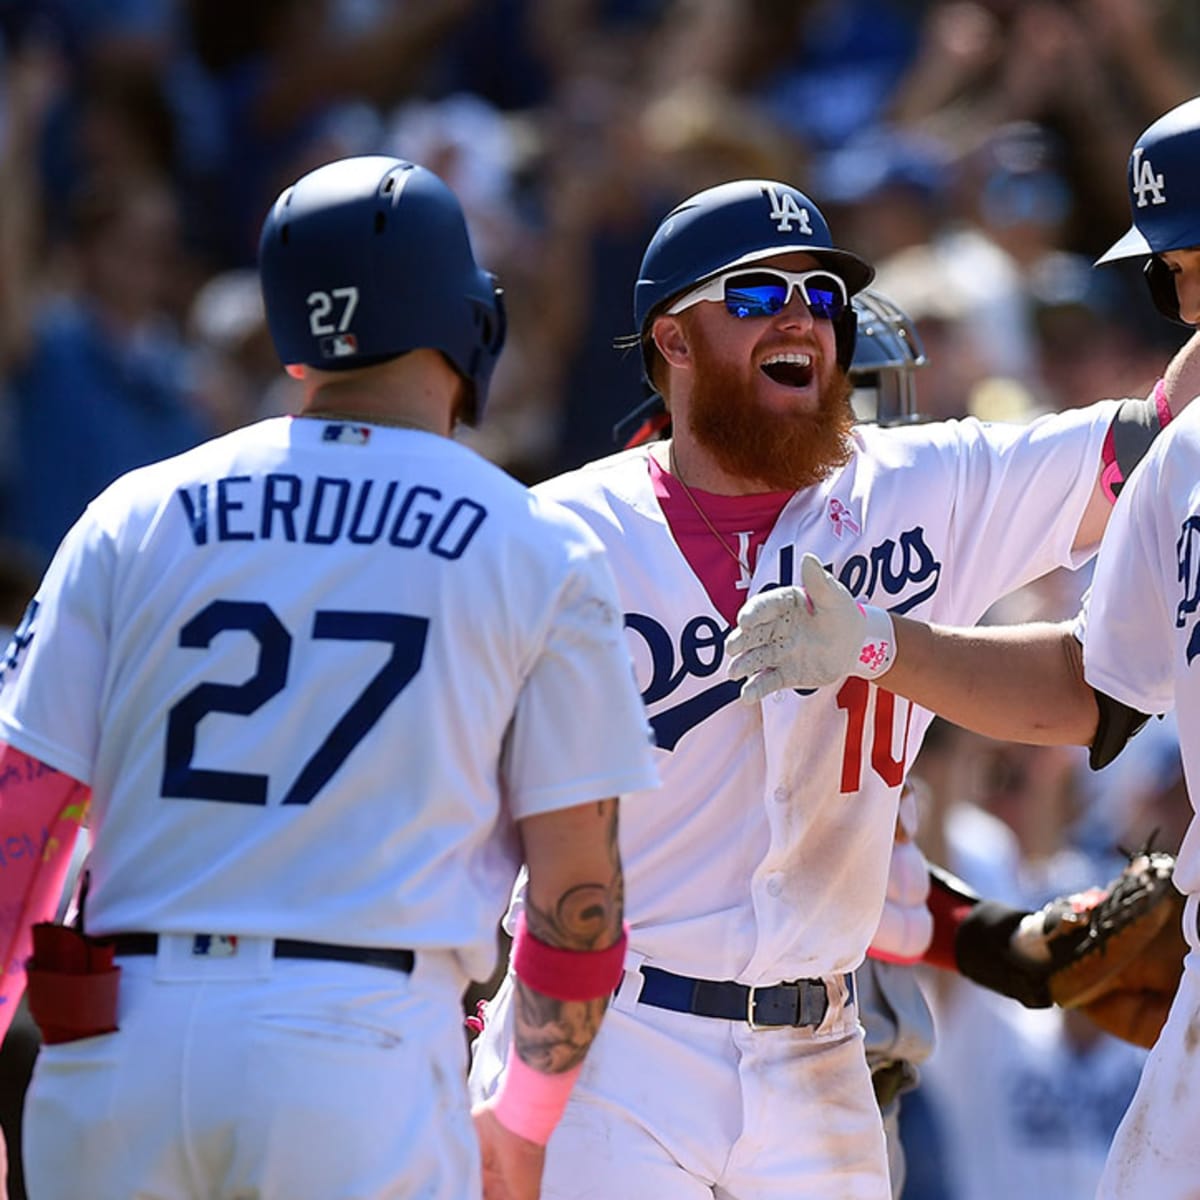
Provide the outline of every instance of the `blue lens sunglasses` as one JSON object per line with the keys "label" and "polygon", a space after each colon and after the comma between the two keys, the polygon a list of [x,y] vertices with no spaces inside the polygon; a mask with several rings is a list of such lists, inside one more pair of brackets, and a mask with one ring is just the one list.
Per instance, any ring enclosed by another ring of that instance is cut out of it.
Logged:
{"label": "blue lens sunglasses", "polygon": [[817,319],[836,320],[844,313],[848,305],[847,290],[841,278],[825,270],[811,270],[797,273],[775,268],[744,269],[740,268],[721,273],[684,295],[666,310],[668,315],[675,315],[700,302],[723,300],[727,311],[738,319],[776,315],[789,303],[793,289],[797,289],[811,314]]}

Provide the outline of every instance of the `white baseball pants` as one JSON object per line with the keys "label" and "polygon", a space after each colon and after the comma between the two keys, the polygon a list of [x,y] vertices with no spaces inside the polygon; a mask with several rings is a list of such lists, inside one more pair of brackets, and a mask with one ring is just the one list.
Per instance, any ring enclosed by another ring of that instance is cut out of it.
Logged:
{"label": "white baseball pants", "polygon": [[462,1200],[481,1195],[477,1144],[468,1113],[460,974],[448,955],[419,954],[413,975],[361,964],[271,959],[269,942],[240,938],[236,958],[188,960],[171,946],[191,939],[161,938],[157,957],[121,957],[119,1032],[42,1049],[27,1098],[24,1125],[25,1168],[30,1196],[36,1200]]}
{"label": "white baseball pants", "polygon": [[[745,1023],[667,1011],[636,1003],[638,976],[630,971],[593,1044],[563,1119],[549,1141],[542,1200],[833,1200],[891,1200],[882,1118],[876,1104],[853,1006],[834,1001],[820,1029],[752,1029]],[[511,976],[488,1005],[485,1029],[475,1043],[470,1081],[473,1100],[489,1096],[497,1084],[509,1042]]]}
{"label": "white baseball pants", "polygon": [[[1151,1194],[1157,1200],[1196,1200],[1200,1195],[1200,952],[1192,948],[1185,959],[1185,970],[1167,1021],[1144,1066],[1136,1092],[1113,1138],[1097,1194],[1097,1200],[1136,1200]],[[1194,908],[1188,912],[1195,920]]]}

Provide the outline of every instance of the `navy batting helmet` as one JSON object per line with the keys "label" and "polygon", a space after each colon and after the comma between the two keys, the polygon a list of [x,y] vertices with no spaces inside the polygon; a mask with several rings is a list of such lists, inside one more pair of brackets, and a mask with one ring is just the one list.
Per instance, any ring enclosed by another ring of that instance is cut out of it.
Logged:
{"label": "navy batting helmet", "polygon": [[[1151,124],[1136,141],[1128,163],[1128,182],[1133,221],[1129,230],[1096,261],[1098,265],[1132,257],[1156,256],[1163,252],[1200,246],[1200,97],[1177,106]],[[1152,257],[1144,269],[1153,300],[1160,311],[1173,320],[1180,320],[1177,294],[1170,270],[1162,260]]]}
{"label": "navy batting helmet", "polygon": [[855,389],[851,398],[857,420],[885,425],[915,423],[924,419],[918,411],[914,370],[928,363],[923,346],[909,317],[888,298],[871,289],[865,289],[851,300],[858,316],[855,349],[848,373]]}
{"label": "navy batting helmet", "polygon": [[336,161],[313,170],[281,193],[264,222],[259,245],[260,275],[270,333],[282,362],[335,371],[375,364],[419,348],[438,349],[466,380],[471,393],[467,419],[478,420],[483,411],[490,377],[506,337],[502,296],[494,278],[475,263],[461,206],[450,188],[432,172],[411,162],[384,156],[363,156]]}
{"label": "navy batting helmet", "polygon": [[[821,265],[842,278],[851,296],[872,280],[875,269],[855,254],[834,246],[826,220],[811,199],[791,185],[768,180],[752,179],[726,183],[705,190],[682,202],[663,219],[645,252],[635,289],[635,323],[642,346],[644,365],[649,369],[649,326],[667,302],[697,284],[728,269],[789,252],[802,251],[813,256]],[[838,359],[845,369],[853,354],[853,311],[847,308],[847,316],[838,326]]]}

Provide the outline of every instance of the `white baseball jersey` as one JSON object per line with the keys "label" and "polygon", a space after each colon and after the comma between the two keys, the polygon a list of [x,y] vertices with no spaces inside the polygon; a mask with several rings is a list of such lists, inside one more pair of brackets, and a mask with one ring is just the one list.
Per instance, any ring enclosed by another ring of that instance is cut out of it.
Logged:
{"label": "white baseball jersey", "polygon": [[1197,818],[1200,785],[1200,668],[1194,665],[1200,649],[1200,409],[1194,402],[1164,429],[1127,482],[1116,505],[1098,558],[1089,599],[1084,640],[1085,677],[1092,686],[1145,713],[1176,711],[1183,768],[1194,814],[1178,854],[1173,880],[1187,898],[1182,924],[1190,947],[1183,976],[1164,1027],[1144,1067],[1136,1093],[1114,1137],[1097,1193],[1098,1200],[1128,1200],[1149,1190],[1166,1200],[1187,1200],[1197,1194],[1200,1154],[1194,1131],[1200,1126],[1200,1090],[1197,1086],[1195,1043],[1200,1021],[1200,822]]}
{"label": "white baseball jersey", "polygon": [[93,787],[88,931],[214,932],[359,945],[453,950],[468,975],[484,979],[494,967],[494,926],[520,862],[514,820],[655,785],[646,718],[631,677],[616,594],[600,543],[579,520],[449,439],[414,430],[277,417],[125,476],[98,497],[65,539],[6,655],[0,699],[0,738]]}
{"label": "white baseball jersey", "polygon": [[[1194,665],[1200,653],[1200,481],[1200,409],[1190,404],[1159,436],[1125,486],[1111,518],[1097,562],[1089,599],[1084,646],[1085,675],[1090,684],[1144,713],[1160,713],[1176,710],[1183,766],[1194,811],[1200,794],[1200,666]],[[1179,889],[1193,897],[1200,891],[1200,822],[1193,818],[1178,855],[1174,877]],[[1185,923],[1192,947],[1199,947],[1193,914]]]}
{"label": "white baseball jersey", "polygon": [[[919,747],[931,715],[859,678],[809,694],[779,693],[752,707],[738,702],[739,684],[726,678],[723,645],[729,629],[676,546],[652,489],[644,447],[610,457],[534,489],[573,508],[601,535],[616,575],[639,684],[657,739],[662,790],[623,814],[621,832],[633,956],[677,973],[756,984],[843,973],[859,964],[879,922],[902,780]],[[792,582],[801,554],[811,550],[862,600],[928,621],[973,624],[995,600],[1057,567],[1080,565],[1071,545],[1096,479],[1102,441],[1117,404],[1107,402],[1017,426],[985,425],[973,420],[891,429],[858,427],[850,464],[788,501],[755,564],[748,592]]]}

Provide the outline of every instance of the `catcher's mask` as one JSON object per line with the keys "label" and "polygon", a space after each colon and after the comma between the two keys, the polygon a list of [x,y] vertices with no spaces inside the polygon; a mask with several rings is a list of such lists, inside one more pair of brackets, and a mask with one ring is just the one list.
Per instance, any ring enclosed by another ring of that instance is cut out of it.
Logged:
{"label": "catcher's mask", "polygon": [[1096,266],[1130,258],[1150,256],[1143,269],[1155,306],[1168,318],[1182,324],[1174,280],[1167,265],[1158,257],[1162,252],[1200,247],[1200,97],[1177,106],[1151,124],[1138,139],[1129,158],[1128,179],[1132,217],[1132,227],[1096,261]]}
{"label": "catcher's mask", "polygon": [[260,237],[259,266],[268,326],[283,364],[304,364],[331,372],[376,364],[422,347],[440,351],[469,385],[466,418],[475,423],[483,413],[491,374],[506,337],[502,294],[493,276],[476,265],[460,203],[448,186],[434,173],[411,162],[384,156],[360,156],[329,163],[308,173],[280,194],[265,220]]}
{"label": "catcher's mask", "polygon": [[[745,179],[717,185],[684,200],[662,219],[644,254],[634,292],[634,319],[637,333],[617,340],[618,348],[639,347],[648,400],[614,427],[614,438],[622,445],[638,444],[660,433],[669,422],[660,398],[653,394],[650,368],[656,352],[649,334],[654,320],[686,291],[731,269],[787,253],[803,252],[812,256],[818,265],[841,279],[850,298],[867,286],[874,275],[874,267],[853,253],[835,246],[825,217],[810,198],[790,184],[762,179]],[[838,364],[848,369],[854,354],[856,314],[853,304],[834,320]]]}
{"label": "catcher's mask", "polygon": [[864,289],[851,301],[857,313],[857,337],[849,375],[855,387],[851,399],[857,421],[885,425],[916,423],[924,419],[918,410],[915,369],[928,363],[923,346],[909,317],[883,294],[871,289]]}

